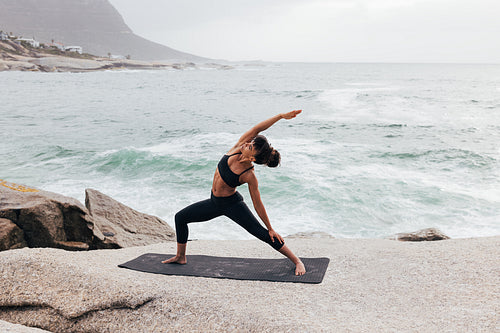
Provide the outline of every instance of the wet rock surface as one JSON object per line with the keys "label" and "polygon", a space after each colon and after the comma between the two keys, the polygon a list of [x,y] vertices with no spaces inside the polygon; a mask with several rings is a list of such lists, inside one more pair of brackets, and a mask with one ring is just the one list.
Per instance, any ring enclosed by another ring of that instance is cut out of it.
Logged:
{"label": "wet rock surface", "polygon": [[437,228],[428,228],[422,229],[414,232],[406,233],[399,233],[389,237],[391,239],[401,241],[415,242],[426,241],[433,241],[451,239]]}

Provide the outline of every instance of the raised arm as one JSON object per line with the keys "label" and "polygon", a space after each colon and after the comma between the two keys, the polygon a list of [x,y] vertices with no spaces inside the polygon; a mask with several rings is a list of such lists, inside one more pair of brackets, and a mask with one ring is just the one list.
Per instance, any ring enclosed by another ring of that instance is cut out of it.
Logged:
{"label": "raised arm", "polygon": [[276,115],[270,118],[259,123],[243,134],[240,138],[235,146],[236,147],[250,141],[254,138],[261,132],[266,130],[277,122],[282,119],[286,119],[288,120],[294,118],[303,111],[301,110],[294,110],[289,112]]}

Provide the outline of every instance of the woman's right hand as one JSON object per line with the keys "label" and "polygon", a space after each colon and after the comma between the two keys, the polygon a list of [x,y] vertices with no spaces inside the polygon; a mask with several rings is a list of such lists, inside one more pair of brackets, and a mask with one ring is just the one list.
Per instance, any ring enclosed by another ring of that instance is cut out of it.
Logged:
{"label": "woman's right hand", "polygon": [[286,113],[282,113],[281,116],[283,119],[287,119],[288,120],[294,118],[303,111],[301,110],[294,110]]}
{"label": "woman's right hand", "polygon": [[273,243],[275,242],[275,239],[281,244],[285,243],[284,242],[283,238],[278,233],[273,230],[269,230],[271,231],[268,231],[270,237]]}

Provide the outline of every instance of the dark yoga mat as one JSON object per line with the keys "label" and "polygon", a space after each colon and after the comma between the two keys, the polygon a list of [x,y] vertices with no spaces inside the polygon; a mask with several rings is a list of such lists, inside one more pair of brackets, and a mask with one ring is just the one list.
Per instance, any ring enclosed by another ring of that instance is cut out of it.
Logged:
{"label": "dark yoga mat", "polygon": [[299,276],[295,276],[295,266],[288,258],[276,259],[240,258],[232,257],[221,257],[201,255],[187,255],[187,265],[171,264],[163,264],[160,262],[174,256],[170,254],[163,254],[149,253],[117,266],[124,268],[145,272],[159,274],[233,279],[244,280],[255,280],[285,282],[308,283],[321,283],[329,263],[329,258],[301,258],[306,268],[306,274]]}

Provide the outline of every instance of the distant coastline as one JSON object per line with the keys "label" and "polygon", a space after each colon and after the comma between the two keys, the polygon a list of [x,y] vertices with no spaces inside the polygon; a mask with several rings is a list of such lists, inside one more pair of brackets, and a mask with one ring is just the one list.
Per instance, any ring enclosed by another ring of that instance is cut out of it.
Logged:
{"label": "distant coastline", "polygon": [[[192,62],[154,61],[146,61],[126,59],[114,59],[110,57],[101,57],[88,54],[81,54],[69,51],[55,52],[53,50],[33,47],[24,43],[19,44],[10,40],[2,40],[0,43],[0,72],[5,71],[58,72],[87,72],[109,70],[113,70],[136,69],[141,70],[164,69],[178,69],[197,68],[196,64]],[[202,66],[218,69],[232,69],[233,67],[228,65],[209,63]]]}

